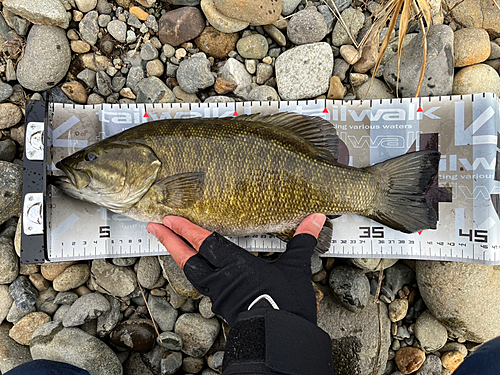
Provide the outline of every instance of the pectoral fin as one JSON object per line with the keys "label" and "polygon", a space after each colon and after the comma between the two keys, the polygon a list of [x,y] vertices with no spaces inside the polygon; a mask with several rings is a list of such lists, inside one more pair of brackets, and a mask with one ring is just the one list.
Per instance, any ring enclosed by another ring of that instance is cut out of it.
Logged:
{"label": "pectoral fin", "polygon": [[205,177],[205,173],[201,172],[191,172],[189,173],[184,173],[171,176],[168,177],[155,183],[155,187],[160,193],[158,202],[164,204],[169,207],[176,208],[184,208],[193,204],[202,197]]}

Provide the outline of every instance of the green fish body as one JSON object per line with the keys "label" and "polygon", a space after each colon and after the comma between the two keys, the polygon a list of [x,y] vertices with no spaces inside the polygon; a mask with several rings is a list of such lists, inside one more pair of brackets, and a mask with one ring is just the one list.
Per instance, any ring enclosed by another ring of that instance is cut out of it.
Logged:
{"label": "green fish body", "polygon": [[431,150],[407,154],[367,168],[354,168],[336,163],[338,139],[331,124],[320,118],[287,113],[271,116],[242,116],[235,118],[207,119],[163,120],[142,124],[92,145],[68,157],[56,165],[70,178],[60,178],[55,184],[74,197],[95,203],[140,221],[160,222],[165,215],[181,216],[204,228],[225,235],[241,236],[262,233],[286,233],[294,230],[307,215],[318,212],[333,215],[353,213],[368,217],[407,233],[436,227],[436,213],[423,197],[437,171],[440,154]]}

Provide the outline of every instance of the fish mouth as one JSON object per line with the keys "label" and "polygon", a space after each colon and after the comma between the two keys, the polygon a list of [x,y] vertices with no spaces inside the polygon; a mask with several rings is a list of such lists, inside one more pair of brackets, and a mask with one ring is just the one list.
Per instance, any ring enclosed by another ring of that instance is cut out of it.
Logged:
{"label": "fish mouth", "polygon": [[71,183],[78,189],[82,189],[86,187],[90,184],[91,179],[88,173],[71,167],[64,164],[62,160],[56,164],[56,167],[64,172]]}

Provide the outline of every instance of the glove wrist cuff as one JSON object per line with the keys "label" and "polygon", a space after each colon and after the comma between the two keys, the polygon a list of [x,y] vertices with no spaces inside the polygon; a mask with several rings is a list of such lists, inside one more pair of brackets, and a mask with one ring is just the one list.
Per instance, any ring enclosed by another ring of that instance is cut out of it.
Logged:
{"label": "glove wrist cuff", "polygon": [[236,322],[231,329],[226,346],[223,368],[223,375],[247,373],[249,371],[255,374],[272,374],[276,373],[298,375],[333,375],[333,361],[331,340],[329,336],[315,324],[299,316],[282,310],[266,309],[256,309],[240,313]]}

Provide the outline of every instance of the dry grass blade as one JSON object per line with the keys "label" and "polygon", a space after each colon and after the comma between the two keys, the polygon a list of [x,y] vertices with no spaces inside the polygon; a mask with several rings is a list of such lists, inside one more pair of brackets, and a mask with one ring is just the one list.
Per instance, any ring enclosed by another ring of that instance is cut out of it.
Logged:
{"label": "dry grass blade", "polygon": [[356,48],[359,48],[360,46],[355,39],[350,31],[349,27],[347,26],[345,22],[342,18],[339,10],[337,6],[334,1],[330,1],[333,5],[335,9],[335,11],[331,8],[330,4],[326,0],[322,0],[325,5],[327,5],[327,6],[332,13],[337,19],[345,30]]}
{"label": "dry grass blade", "polygon": [[374,366],[373,375],[377,375],[378,365],[382,342],[382,323],[381,310],[381,306],[379,298],[383,277],[384,267],[384,260],[382,257],[380,264],[381,269],[380,270],[378,283],[377,290],[375,297],[375,302],[378,306],[378,315],[379,331],[378,344],[377,353]]}
{"label": "dry grass blade", "polygon": [[409,21],[410,21],[411,2],[408,0],[404,1],[403,9],[401,14],[401,18],[399,31],[398,52],[398,69],[397,76],[398,78],[396,82],[396,93],[398,93],[399,83],[400,69],[401,57],[404,39],[407,33]]}
{"label": "dry grass blade", "polygon": [[[419,96],[424,77],[427,57],[427,40],[426,38],[427,32],[425,32],[425,28],[423,22],[422,17],[420,17],[419,20],[423,33],[423,57],[421,71],[420,77],[415,96],[417,97]],[[413,6],[417,9],[417,5],[415,0],[413,0]]]}
{"label": "dry grass blade", "polygon": [[149,305],[142,288],[138,279],[137,275],[134,276],[136,276],[137,284],[138,285],[143,298],[146,306],[151,318],[154,327],[159,340],[162,346],[163,346],[163,342],[160,336],[157,326],[157,324],[154,319],[150,309]]}
{"label": "dry grass blade", "polygon": [[[387,15],[391,14],[393,15],[389,24],[388,28],[387,33],[382,43],[380,50],[379,56],[377,60],[367,92],[367,94],[370,90],[377,72],[380,66],[383,57],[389,45],[391,38],[391,34],[394,29],[397,20],[397,16],[400,12],[402,7],[405,0],[391,0],[388,4],[392,6],[387,9],[386,7],[381,11],[387,11]],[[376,30],[377,34],[380,30],[376,27],[371,31]],[[399,81],[399,74],[398,79]]]}
{"label": "dry grass blade", "polygon": [[[415,1],[413,1],[413,5],[417,13],[418,14],[420,10],[421,11],[425,20],[427,25],[431,25],[432,19],[431,12],[428,4],[428,0],[417,0],[418,6],[417,8]],[[429,28],[426,29],[428,30],[424,32],[424,37],[425,39],[427,37],[427,33]],[[422,29],[423,32],[424,28],[422,22],[420,22]],[[418,19],[421,20],[421,18]]]}
{"label": "dry grass blade", "polygon": [[493,0],[494,3],[496,7],[500,10],[500,6],[498,2],[496,1],[498,0]]}

